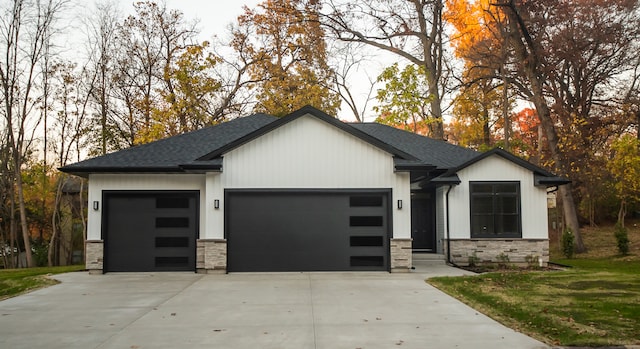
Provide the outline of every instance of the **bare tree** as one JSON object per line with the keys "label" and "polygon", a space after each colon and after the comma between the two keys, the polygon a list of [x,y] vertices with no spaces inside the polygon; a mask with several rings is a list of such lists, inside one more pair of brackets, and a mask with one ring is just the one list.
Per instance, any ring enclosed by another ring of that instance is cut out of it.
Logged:
{"label": "bare tree", "polygon": [[442,82],[447,76],[446,71],[447,67],[443,60],[445,53],[443,44],[444,28],[442,13],[444,5],[442,0],[398,0],[386,1],[364,0],[352,2],[340,2],[332,0],[325,0],[324,7],[328,10],[319,17],[327,31],[340,41],[362,43],[397,55],[406,59],[415,65],[423,67],[427,73],[428,85],[428,93],[431,99],[430,108],[432,130],[434,138],[444,139],[443,114],[443,89],[446,84]]}
{"label": "bare tree", "polygon": [[359,81],[361,87],[367,84],[368,88],[365,97],[355,95],[356,88],[352,82],[360,67],[368,59],[363,53],[363,45],[351,44],[345,45],[335,41],[330,49],[330,57],[334,58],[329,62],[334,72],[334,85],[333,89],[341,98],[343,102],[347,104],[357,122],[364,122],[365,116],[369,102],[373,99],[372,95],[376,84],[375,80],[365,74],[369,84]]}
{"label": "bare tree", "polygon": [[27,221],[26,211],[21,173],[23,162],[31,150],[34,138],[34,132],[41,120],[36,110],[40,102],[40,98],[36,94],[38,82],[39,67],[47,53],[46,47],[50,40],[49,36],[52,32],[56,16],[64,4],[61,0],[38,1],[20,0],[13,0],[4,6],[0,20],[0,86],[3,96],[4,104],[0,112],[3,117],[8,134],[8,146],[11,152],[11,159],[23,240],[28,267],[35,265],[32,256],[30,237]]}
{"label": "bare tree", "polygon": [[255,95],[252,90],[253,85],[262,81],[262,79],[251,79],[249,72],[252,65],[256,63],[255,58],[251,56],[247,50],[250,36],[246,27],[235,26],[231,25],[228,29],[232,36],[229,45],[233,50],[230,52],[223,52],[227,45],[221,42],[216,42],[214,48],[214,53],[221,59],[221,63],[218,67],[216,77],[221,84],[219,94],[219,98],[212,112],[213,118],[219,120],[231,116],[241,116],[253,108]]}
{"label": "bare tree", "polygon": [[96,123],[98,128],[91,128],[89,132],[94,135],[94,143],[99,144],[99,151],[94,153],[103,155],[112,149],[116,138],[112,132],[113,116],[115,105],[113,98],[114,83],[113,79],[115,59],[114,54],[117,28],[120,20],[120,14],[114,2],[101,2],[95,4],[95,8],[85,22],[88,59],[87,67],[84,71],[92,108],[96,111],[97,118]]}

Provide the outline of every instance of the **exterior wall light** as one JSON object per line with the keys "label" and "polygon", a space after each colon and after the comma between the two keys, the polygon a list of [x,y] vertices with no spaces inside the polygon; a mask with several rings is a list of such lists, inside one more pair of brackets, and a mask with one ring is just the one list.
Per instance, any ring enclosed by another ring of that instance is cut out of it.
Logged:
{"label": "exterior wall light", "polygon": [[215,199],[214,202],[214,207],[215,209],[219,209],[220,205],[220,201],[217,199]]}
{"label": "exterior wall light", "polygon": [[397,200],[397,207],[398,209],[402,209],[402,200]]}
{"label": "exterior wall light", "polygon": [[93,201],[93,209],[94,211],[98,211],[99,209],[99,201]]}

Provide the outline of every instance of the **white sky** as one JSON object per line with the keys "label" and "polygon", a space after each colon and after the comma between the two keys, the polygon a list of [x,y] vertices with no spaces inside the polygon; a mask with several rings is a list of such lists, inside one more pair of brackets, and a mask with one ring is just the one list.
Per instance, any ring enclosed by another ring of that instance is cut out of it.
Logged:
{"label": "white sky", "polygon": [[[198,26],[201,31],[200,40],[210,40],[212,36],[216,35],[223,38],[226,34],[226,29],[228,25],[236,21],[237,17],[243,13],[243,6],[247,6],[251,8],[255,7],[262,0],[166,0],[167,8],[179,10],[184,13],[186,20],[199,19],[199,24]],[[126,12],[132,12],[132,1],[120,1],[128,5]]]}

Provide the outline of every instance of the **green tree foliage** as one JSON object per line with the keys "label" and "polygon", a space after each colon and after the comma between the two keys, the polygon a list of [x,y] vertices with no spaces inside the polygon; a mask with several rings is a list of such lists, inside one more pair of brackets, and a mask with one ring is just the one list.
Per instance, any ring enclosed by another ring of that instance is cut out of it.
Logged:
{"label": "green tree foliage", "polygon": [[385,68],[376,81],[384,83],[384,88],[377,90],[377,98],[380,104],[373,108],[379,115],[376,121],[382,123],[407,130],[416,133],[432,135],[433,131],[434,119],[429,117],[429,108],[433,98],[429,93],[425,67],[409,64],[401,70],[396,62],[392,66]]}
{"label": "green tree foliage", "polygon": [[152,120],[149,128],[141,132],[141,142],[145,142],[175,135],[193,130],[220,122],[210,113],[213,109],[212,103],[213,97],[220,87],[220,83],[214,76],[214,69],[220,59],[211,53],[205,52],[210,43],[204,41],[203,45],[188,45],[172,66],[167,67],[165,71],[165,80],[171,81],[172,88],[160,91],[161,100],[152,108],[151,115]]}
{"label": "green tree foliage", "polygon": [[278,116],[283,116],[305,105],[311,105],[335,116],[340,104],[340,97],[329,88],[333,80],[333,73],[327,63],[327,53],[324,32],[320,26],[318,19],[319,2],[315,0],[266,0],[258,5],[256,9],[245,8],[245,13],[238,18],[238,30],[234,33],[236,42],[243,42],[242,50],[252,58],[253,63],[248,70],[257,90],[255,110]]}
{"label": "green tree foliage", "polygon": [[497,139],[498,135],[495,127],[499,118],[500,108],[500,96],[499,91],[495,89],[490,85],[482,82],[478,82],[464,87],[454,101],[453,118],[449,125],[449,139],[459,145],[480,150],[487,150],[493,147]]}
{"label": "green tree foliage", "polygon": [[607,166],[612,175],[614,180],[613,187],[618,197],[620,204],[618,214],[618,223],[624,229],[624,219],[626,214],[627,206],[634,203],[640,202],[640,141],[631,135],[626,134],[614,141],[611,147],[613,155]]}

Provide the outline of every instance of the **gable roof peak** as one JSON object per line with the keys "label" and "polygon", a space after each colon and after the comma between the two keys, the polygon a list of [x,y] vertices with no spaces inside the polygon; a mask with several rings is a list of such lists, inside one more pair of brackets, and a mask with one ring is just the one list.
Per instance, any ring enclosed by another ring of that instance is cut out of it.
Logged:
{"label": "gable roof peak", "polygon": [[286,115],[218,149],[197,159],[199,161],[205,161],[217,158],[224,154],[266,134],[299,118],[308,115],[327,123],[380,149],[397,157],[404,159],[418,161],[416,157],[378,139],[316,108],[310,105],[307,105]]}
{"label": "gable roof peak", "polygon": [[535,185],[546,186],[553,186],[567,184],[571,181],[563,177],[557,176],[550,172],[519,157],[501,148],[496,147],[488,151],[484,152],[455,168],[450,169],[440,177],[450,177],[456,175],[457,172],[474,164],[486,158],[493,156],[498,156],[530,171],[533,173]]}

